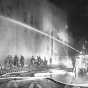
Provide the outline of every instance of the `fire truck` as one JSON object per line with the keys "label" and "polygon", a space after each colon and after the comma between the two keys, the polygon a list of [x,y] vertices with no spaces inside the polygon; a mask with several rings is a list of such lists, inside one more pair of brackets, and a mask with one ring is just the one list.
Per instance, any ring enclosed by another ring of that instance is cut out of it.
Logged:
{"label": "fire truck", "polygon": [[75,67],[75,74],[77,78],[79,75],[79,74],[84,75],[86,75],[88,72],[88,53],[85,51],[87,51],[84,45],[83,45],[82,49],[80,53],[80,54],[75,57],[76,58]]}

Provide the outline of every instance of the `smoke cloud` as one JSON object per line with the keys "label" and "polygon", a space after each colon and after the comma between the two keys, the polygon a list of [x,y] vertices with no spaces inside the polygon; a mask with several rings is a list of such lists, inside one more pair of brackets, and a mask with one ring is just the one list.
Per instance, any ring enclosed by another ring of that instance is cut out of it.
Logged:
{"label": "smoke cloud", "polygon": [[[53,36],[54,36],[61,40],[65,42],[70,43],[69,39],[67,22],[67,18],[66,13],[62,10],[58,8],[57,8],[46,0],[40,1],[42,0],[27,0],[23,1],[23,0],[14,1],[14,5],[15,4],[14,6],[12,0],[10,1],[12,2],[6,2],[5,5],[2,1],[2,6],[0,7],[4,9],[2,10],[3,9],[0,10],[2,15],[12,18],[19,21],[23,22],[36,28],[38,28],[37,29],[49,34],[50,35],[52,35],[53,32]],[[24,57],[28,58],[33,55],[35,56],[39,55],[43,57],[46,56],[46,57],[50,57],[51,55],[51,50],[52,46],[51,42],[52,40],[43,35],[40,34],[32,31],[31,30],[29,31],[25,28],[24,27],[13,23],[9,21],[4,18],[0,18],[0,49],[0,58],[4,58],[9,54],[14,55],[14,54],[26,56]],[[68,47],[64,46],[65,45],[60,44],[53,40],[53,55],[57,57],[58,57],[57,60],[60,58],[61,59],[65,58],[62,56],[68,56]]]}

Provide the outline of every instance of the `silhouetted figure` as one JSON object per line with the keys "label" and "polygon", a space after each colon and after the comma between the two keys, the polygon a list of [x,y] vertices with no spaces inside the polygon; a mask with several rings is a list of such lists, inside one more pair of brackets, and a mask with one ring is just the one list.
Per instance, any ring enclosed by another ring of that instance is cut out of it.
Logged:
{"label": "silhouetted figure", "polygon": [[10,69],[12,67],[13,63],[12,56],[10,54],[8,58],[9,58],[9,63]]}
{"label": "silhouetted figure", "polygon": [[44,59],[44,65],[47,65],[47,61],[45,56]]}
{"label": "silhouetted figure", "polygon": [[18,59],[17,55],[15,55],[14,60],[14,66],[17,66],[18,68]]}
{"label": "silhouetted figure", "polygon": [[4,61],[4,64],[5,68],[9,66],[10,67],[12,67],[13,61],[12,60],[12,56],[10,55],[8,55]]}
{"label": "silhouetted figure", "polygon": [[44,60],[42,58],[41,60],[41,65],[45,64],[44,63]]}
{"label": "silhouetted figure", "polygon": [[39,57],[41,56],[37,57],[38,63],[39,66],[41,63],[41,57]]}
{"label": "silhouetted figure", "polygon": [[2,74],[3,73],[2,64],[0,64],[0,74]]}
{"label": "silhouetted figure", "polygon": [[21,56],[20,61],[21,66],[23,69],[24,65],[24,56]]}
{"label": "silhouetted figure", "polygon": [[4,62],[4,66],[5,70],[8,64],[8,61],[6,57],[5,59]]}
{"label": "silhouetted figure", "polygon": [[35,65],[35,60],[34,56],[32,56],[31,61],[32,66],[34,63]]}

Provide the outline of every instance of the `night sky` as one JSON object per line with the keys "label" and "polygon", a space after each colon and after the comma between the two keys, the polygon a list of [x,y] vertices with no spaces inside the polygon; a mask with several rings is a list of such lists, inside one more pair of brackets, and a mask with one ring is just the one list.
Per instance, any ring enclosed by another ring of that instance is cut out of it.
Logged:
{"label": "night sky", "polygon": [[87,32],[88,28],[88,4],[87,0],[50,0],[50,2],[51,2],[56,6],[62,8],[68,15],[68,19],[69,31],[71,31],[73,36],[75,39],[80,40],[82,38],[83,38],[88,40],[88,30]]}

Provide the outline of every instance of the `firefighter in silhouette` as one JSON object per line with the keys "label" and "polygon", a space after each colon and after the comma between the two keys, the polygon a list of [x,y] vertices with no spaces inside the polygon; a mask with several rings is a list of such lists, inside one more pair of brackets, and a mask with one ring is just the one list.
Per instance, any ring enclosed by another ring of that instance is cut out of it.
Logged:
{"label": "firefighter in silhouette", "polygon": [[52,57],[50,57],[50,66],[52,63]]}
{"label": "firefighter in silhouette", "polygon": [[9,65],[11,69],[13,64],[12,56],[10,54],[8,58],[9,58]]}
{"label": "firefighter in silhouette", "polygon": [[0,64],[0,74],[3,74],[2,64]]}
{"label": "firefighter in silhouette", "polygon": [[5,64],[5,68],[9,66],[10,67],[12,67],[12,63],[13,65],[12,60],[12,56],[10,55],[8,55],[5,60],[4,63]]}
{"label": "firefighter in silhouette", "polygon": [[31,59],[31,64],[34,65],[35,63],[35,59],[33,55]]}
{"label": "firefighter in silhouette", "polygon": [[45,56],[44,59],[44,65],[47,65],[47,61]]}
{"label": "firefighter in silhouette", "polygon": [[18,59],[17,55],[15,55],[14,60],[14,66],[17,66],[18,68]]}
{"label": "firefighter in silhouette", "polygon": [[8,65],[8,63],[7,56],[4,61],[4,68],[6,69]]}
{"label": "firefighter in silhouette", "polygon": [[41,57],[39,56],[37,56],[37,60],[39,62],[37,62],[39,66],[41,63]]}
{"label": "firefighter in silhouette", "polygon": [[20,64],[23,69],[24,66],[24,56],[21,56],[20,60]]}

